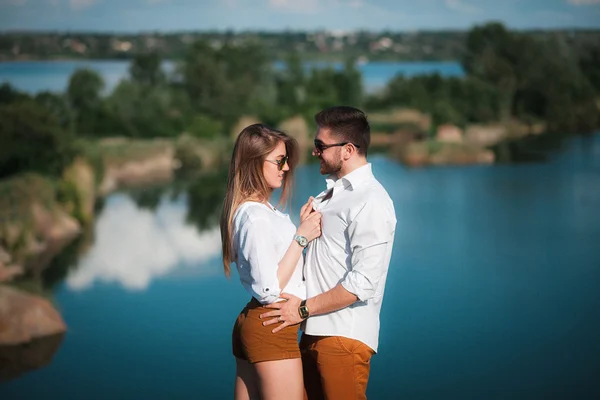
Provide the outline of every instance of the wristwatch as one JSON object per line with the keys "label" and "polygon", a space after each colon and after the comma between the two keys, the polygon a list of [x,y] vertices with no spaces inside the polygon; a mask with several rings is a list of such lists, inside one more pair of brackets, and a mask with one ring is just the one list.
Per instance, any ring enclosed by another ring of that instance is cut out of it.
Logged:
{"label": "wristwatch", "polygon": [[300,316],[303,320],[309,317],[310,315],[310,313],[308,308],[306,305],[306,300],[302,300],[304,301],[301,301],[298,311]]}
{"label": "wristwatch", "polygon": [[304,248],[308,245],[308,241],[306,237],[300,235],[296,235],[294,238],[294,239],[300,246]]}

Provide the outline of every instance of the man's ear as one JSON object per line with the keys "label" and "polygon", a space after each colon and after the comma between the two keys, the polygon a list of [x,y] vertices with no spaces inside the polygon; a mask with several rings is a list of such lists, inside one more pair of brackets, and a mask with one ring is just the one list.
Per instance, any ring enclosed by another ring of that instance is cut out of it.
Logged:
{"label": "man's ear", "polygon": [[357,149],[352,145],[346,145],[343,157],[345,161],[351,158],[357,153]]}

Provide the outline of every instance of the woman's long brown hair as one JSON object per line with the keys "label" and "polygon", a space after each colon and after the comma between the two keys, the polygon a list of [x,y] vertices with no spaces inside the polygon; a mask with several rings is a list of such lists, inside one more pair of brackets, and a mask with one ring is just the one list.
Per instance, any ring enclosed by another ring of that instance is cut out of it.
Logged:
{"label": "woman's long brown hair", "polygon": [[263,174],[263,165],[266,158],[281,141],[285,144],[289,169],[285,174],[283,179],[282,192],[279,204],[285,204],[290,195],[293,172],[298,160],[298,144],[295,139],[282,132],[261,124],[255,124],[247,127],[241,131],[235,143],[228,173],[227,186],[220,223],[224,270],[226,277],[230,276],[231,269],[230,265],[234,260],[232,237],[233,218],[239,206],[246,201],[267,202],[273,190],[267,184]]}

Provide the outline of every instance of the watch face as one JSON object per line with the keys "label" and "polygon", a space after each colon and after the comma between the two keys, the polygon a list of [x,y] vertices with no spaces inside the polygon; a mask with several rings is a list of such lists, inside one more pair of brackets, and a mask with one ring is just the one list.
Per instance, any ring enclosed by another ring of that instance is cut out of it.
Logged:
{"label": "watch face", "polygon": [[308,310],[306,306],[300,306],[299,309],[299,313],[301,318],[306,318],[310,315],[309,314]]}
{"label": "watch face", "polygon": [[298,236],[296,239],[300,246],[301,245],[302,247],[306,247],[308,243],[308,240],[304,237],[302,236]]}

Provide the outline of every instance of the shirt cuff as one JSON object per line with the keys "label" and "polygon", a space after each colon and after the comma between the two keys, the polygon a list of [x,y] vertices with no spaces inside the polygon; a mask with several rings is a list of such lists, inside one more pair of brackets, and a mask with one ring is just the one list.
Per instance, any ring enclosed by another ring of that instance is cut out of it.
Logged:
{"label": "shirt cuff", "polygon": [[275,302],[279,297],[281,293],[281,289],[279,287],[278,283],[273,282],[273,283],[265,285],[253,285],[252,287],[255,294],[255,298],[262,304],[269,304]]}
{"label": "shirt cuff", "polygon": [[343,287],[349,292],[357,296],[360,301],[365,301],[369,299],[374,295],[376,288],[373,284],[368,278],[361,274],[354,271],[350,271],[347,275],[345,279],[341,283],[342,287]]}

